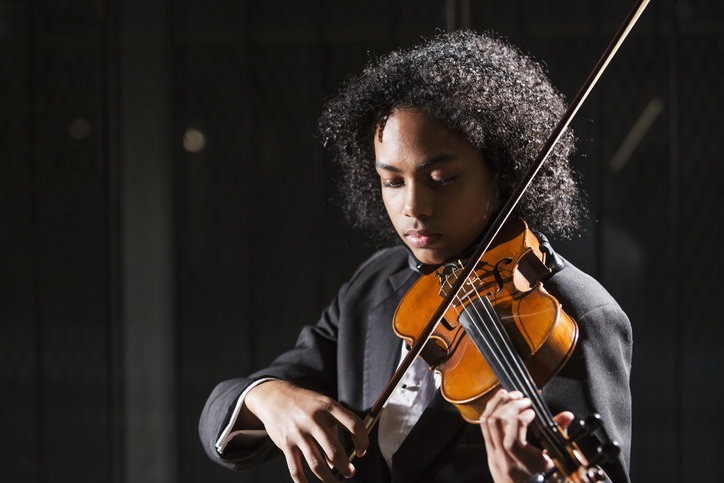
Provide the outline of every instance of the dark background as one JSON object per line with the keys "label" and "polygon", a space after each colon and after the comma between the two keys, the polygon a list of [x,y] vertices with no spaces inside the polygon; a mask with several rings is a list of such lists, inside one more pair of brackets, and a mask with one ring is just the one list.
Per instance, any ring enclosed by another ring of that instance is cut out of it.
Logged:
{"label": "dark background", "polygon": [[[312,322],[361,260],[373,251],[362,234],[342,223],[335,197],[335,173],[316,137],[316,120],[323,102],[347,76],[359,72],[368,59],[451,27],[494,29],[548,65],[553,82],[571,99],[631,7],[631,1],[555,0],[284,1],[194,0],[0,0],[0,478],[0,482],[223,482],[286,481],[282,459],[236,475],[206,460],[196,434],[197,418],[214,383],[258,368],[293,342],[301,325]],[[555,244],[568,258],[603,282],[631,316],[635,338],[632,478],[636,481],[679,482],[708,481],[720,475],[722,440],[722,328],[720,312],[722,263],[723,137],[724,4],[718,0],[654,0],[574,123],[580,146],[574,164],[581,174],[591,210],[587,230],[573,241]],[[196,130],[205,137],[203,149],[193,142]]]}

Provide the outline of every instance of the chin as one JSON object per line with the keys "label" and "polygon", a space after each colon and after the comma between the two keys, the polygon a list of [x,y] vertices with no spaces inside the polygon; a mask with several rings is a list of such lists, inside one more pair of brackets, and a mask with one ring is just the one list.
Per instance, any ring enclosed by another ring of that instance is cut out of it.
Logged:
{"label": "chin", "polygon": [[445,262],[447,259],[440,256],[436,253],[431,253],[430,251],[426,251],[418,249],[414,249],[416,250],[412,250],[414,255],[419,261],[427,265],[439,265]]}

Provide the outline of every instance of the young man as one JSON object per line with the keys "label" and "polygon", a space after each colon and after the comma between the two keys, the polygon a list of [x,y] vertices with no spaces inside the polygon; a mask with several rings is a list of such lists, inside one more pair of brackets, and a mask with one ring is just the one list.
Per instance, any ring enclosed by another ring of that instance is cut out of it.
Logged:
{"label": "young man", "polygon": [[[325,144],[343,168],[347,214],[355,222],[396,246],[373,254],[341,289],[316,325],[304,328],[294,348],[248,378],[222,382],[209,397],[200,422],[200,436],[208,454],[224,466],[244,468],[282,451],[293,481],[304,482],[302,459],[321,481],[335,481],[329,465],[354,482],[527,482],[531,474],[552,467],[546,454],[526,441],[526,429],[533,419],[529,401],[516,392],[499,391],[487,405],[479,426],[465,423],[453,406],[440,397],[439,383],[423,361],[418,358],[368,438],[360,416],[364,417],[389,380],[405,351],[390,322],[399,302],[425,265],[438,265],[470,249],[534,158],[564,110],[564,102],[550,84],[540,66],[497,37],[466,32],[440,35],[409,51],[395,52],[368,67],[329,102],[320,121]],[[543,397],[554,412],[571,411],[581,418],[593,413],[601,413],[608,438],[618,441],[623,451],[618,459],[604,468],[613,482],[627,482],[630,449],[630,391],[631,325],[617,304],[597,282],[568,263],[545,282],[546,288],[578,323],[580,334],[576,349],[564,369],[543,389]],[[573,152],[573,135],[568,131],[516,210],[535,231],[566,237],[579,228],[583,209],[567,158]],[[359,456],[351,463],[343,450],[350,437]],[[557,417],[562,426],[571,420],[571,412],[562,412]]]}

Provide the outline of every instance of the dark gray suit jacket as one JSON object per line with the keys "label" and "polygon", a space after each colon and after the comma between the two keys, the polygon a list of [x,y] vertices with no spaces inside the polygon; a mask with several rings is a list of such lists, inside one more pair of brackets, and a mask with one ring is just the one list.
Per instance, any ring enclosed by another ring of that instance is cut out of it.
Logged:
{"label": "dark gray suit jacket", "polygon": [[[251,382],[263,377],[277,377],[330,396],[362,417],[368,412],[391,377],[398,362],[402,343],[392,330],[391,320],[399,301],[419,276],[412,258],[403,246],[379,251],[362,265],[326,310],[317,324],[303,329],[294,348],[278,357],[272,365],[245,378],[226,381],[215,387],[204,408],[199,425],[200,438],[208,455],[220,464],[236,469],[244,468],[280,453],[269,439],[253,451],[229,450],[220,456],[213,447],[229,420],[238,397]],[[546,289],[561,302],[566,312],[578,322],[580,333],[578,344],[570,360],[559,374],[542,391],[554,414],[568,409],[581,418],[595,412],[602,415],[608,437],[621,443],[622,453],[617,463],[604,467],[613,482],[627,482],[630,444],[631,406],[629,379],[632,340],[630,323],[615,301],[594,279],[567,263],[566,267],[545,282]],[[355,461],[357,472],[352,482],[472,482],[491,481],[482,437],[479,426],[465,423],[455,408],[444,400],[438,392],[394,457],[392,475],[388,470],[376,443],[376,430],[372,434],[370,449],[365,456]]]}

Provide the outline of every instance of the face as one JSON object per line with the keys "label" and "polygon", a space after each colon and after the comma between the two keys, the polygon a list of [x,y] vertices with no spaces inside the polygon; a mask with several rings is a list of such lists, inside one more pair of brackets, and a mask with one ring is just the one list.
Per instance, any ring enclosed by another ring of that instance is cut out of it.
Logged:
{"label": "face", "polygon": [[379,138],[379,129],[375,137],[376,168],[381,180],[382,197],[388,214],[397,232],[419,261],[428,264],[439,264],[460,254],[480,235],[490,216],[499,207],[500,196],[496,178],[481,153],[461,137],[416,109],[403,109],[395,112],[388,120],[384,128],[382,142]]}

